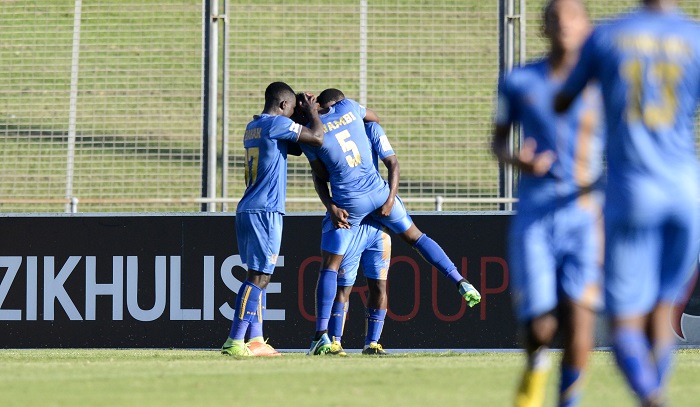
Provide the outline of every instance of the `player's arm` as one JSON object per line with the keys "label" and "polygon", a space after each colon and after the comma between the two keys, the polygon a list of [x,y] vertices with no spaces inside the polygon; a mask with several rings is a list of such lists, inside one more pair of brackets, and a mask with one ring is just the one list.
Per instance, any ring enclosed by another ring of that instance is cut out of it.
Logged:
{"label": "player's arm", "polygon": [[338,207],[332,200],[328,186],[329,176],[326,168],[320,160],[312,160],[310,163],[312,170],[312,176],[315,189],[320,199],[330,216],[333,224],[336,228],[350,228],[350,225],[347,220],[348,214],[346,210]]}
{"label": "player's arm", "polygon": [[496,113],[494,120],[494,127],[491,147],[494,154],[501,162],[513,165],[522,171],[539,176],[546,174],[551,167],[554,157],[553,152],[547,151],[536,153],[537,144],[533,138],[526,138],[521,146],[520,151],[516,153],[512,152],[509,146],[510,130],[513,123],[519,119],[519,111],[517,103],[519,99],[518,92],[507,78],[499,83]]}
{"label": "player's arm", "polygon": [[523,143],[518,153],[513,154],[509,151],[508,140],[510,133],[510,125],[496,124],[494,129],[494,133],[492,143],[492,150],[495,156],[502,162],[507,163],[519,168],[522,171],[538,176],[542,176],[548,172],[555,158],[553,151],[545,151],[540,153],[536,153],[537,144],[535,140],[531,138],[526,138]]}
{"label": "player's arm", "polygon": [[380,207],[379,212],[381,216],[389,216],[393,207],[398,190],[400,175],[400,171],[399,162],[395,154],[381,159],[388,171],[388,181],[390,192],[388,197],[384,204]]}
{"label": "player's arm", "polygon": [[365,116],[363,119],[366,122],[373,122],[380,123],[380,120],[377,114],[373,111],[369,109],[366,109]]}
{"label": "player's arm", "polygon": [[304,115],[309,121],[308,127],[302,127],[301,131],[299,135],[298,142],[315,146],[321,146],[323,143],[324,134],[323,129],[323,124],[320,119],[316,105],[316,98],[314,95],[306,93],[299,102],[299,105]]}

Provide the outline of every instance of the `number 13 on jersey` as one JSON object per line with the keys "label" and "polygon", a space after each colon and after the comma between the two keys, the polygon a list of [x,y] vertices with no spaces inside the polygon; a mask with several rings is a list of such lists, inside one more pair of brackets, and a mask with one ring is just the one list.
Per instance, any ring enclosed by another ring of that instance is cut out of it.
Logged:
{"label": "number 13 on jersey", "polygon": [[335,135],[335,136],[341,147],[344,153],[350,152],[350,154],[345,156],[347,162],[350,167],[355,167],[362,162],[361,156],[358,148],[355,142],[347,139],[351,137],[351,133],[347,130],[343,130]]}

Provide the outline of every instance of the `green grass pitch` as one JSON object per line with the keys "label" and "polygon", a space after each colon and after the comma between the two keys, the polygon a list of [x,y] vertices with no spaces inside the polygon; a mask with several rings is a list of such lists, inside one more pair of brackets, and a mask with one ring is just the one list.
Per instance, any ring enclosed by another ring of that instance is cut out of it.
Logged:
{"label": "green grass pitch", "polygon": [[[283,357],[239,360],[222,356],[216,351],[172,350],[115,350],[72,349],[68,350],[0,350],[0,404],[5,407],[16,406],[151,406],[312,406],[316,405],[335,406],[509,406],[524,360],[521,352],[415,353],[396,354],[386,357],[369,357],[351,353],[347,358],[308,357],[301,353],[287,353]],[[608,352],[593,352],[591,359],[591,369],[582,406],[634,406],[635,402],[627,389]],[[682,350],[677,352],[675,370],[670,382],[670,396],[673,406],[697,406],[700,390],[700,350]],[[555,404],[557,380],[553,374],[549,382],[547,407]]]}

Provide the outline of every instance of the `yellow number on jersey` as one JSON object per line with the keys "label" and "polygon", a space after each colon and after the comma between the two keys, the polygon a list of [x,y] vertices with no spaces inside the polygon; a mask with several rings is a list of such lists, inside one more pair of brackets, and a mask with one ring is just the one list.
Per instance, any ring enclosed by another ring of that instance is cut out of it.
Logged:
{"label": "yellow number on jersey", "polygon": [[[656,129],[662,126],[672,125],[675,119],[677,104],[677,99],[675,95],[675,89],[682,74],[681,66],[668,62],[655,62],[650,65],[647,73],[645,73],[644,64],[641,60],[632,60],[623,65],[621,71],[622,75],[631,85],[628,95],[628,104],[626,117],[629,122],[641,120],[651,129]],[[648,80],[660,89],[661,95],[661,100],[655,103],[649,102],[643,103],[642,78],[646,74]]]}
{"label": "yellow number on jersey", "polygon": [[342,148],[343,152],[350,152],[350,155],[345,156],[347,162],[350,167],[355,167],[362,162],[360,153],[358,148],[356,144],[351,140],[346,140],[351,136],[348,130],[343,130],[335,135],[337,140]]}
{"label": "yellow number on jersey", "polygon": [[259,147],[252,147],[250,148],[246,148],[245,180],[246,186],[248,187],[254,183],[257,177],[258,165]]}

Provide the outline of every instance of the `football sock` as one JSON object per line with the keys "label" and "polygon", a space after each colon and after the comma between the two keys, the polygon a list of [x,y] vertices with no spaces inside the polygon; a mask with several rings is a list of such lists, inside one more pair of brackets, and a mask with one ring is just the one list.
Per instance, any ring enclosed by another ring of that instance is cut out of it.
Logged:
{"label": "football sock", "polygon": [[455,284],[458,284],[463,278],[442,248],[433,240],[425,234],[422,234],[417,240],[413,247],[415,248],[424,259],[439,270],[446,277]]}
{"label": "football sock", "polygon": [[650,345],[642,330],[625,328],[621,328],[616,330],[613,336],[613,349],[618,366],[623,373],[632,389],[643,401],[653,397],[658,393],[659,387],[659,381],[657,371],[652,361]]}
{"label": "football sock", "polygon": [[332,306],[336,295],[337,285],[337,271],[330,269],[323,269],[320,271],[316,289],[316,335],[315,340],[319,339],[323,332],[327,332]]}
{"label": "football sock", "polygon": [[381,335],[387,310],[383,309],[368,308],[367,311],[366,324],[366,329],[365,346],[367,346],[371,343],[377,343]]}
{"label": "football sock", "polygon": [[549,350],[547,346],[542,346],[528,356],[527,364],[522,376],[521,381],[516,394],[515,407],[541,407],[544,403],[546,386],[551,364],[550,359]]}
{"label": "football sock", "polygon": [[673,356],[673,344],[666,344],[664,345],[659,345],[655,346],[653,350],[654,360],[656,367],[659,383],[660,389],[665,387],[667,378],[672,366]]}
{"label": "football sock", "polygon": [[262,289],[247,281],[244,281],[239,290],[236,301],[236,306],[234,312],[234,316],[229,337],[235,340],[243,340],[248,327],[251,321],[257,317],[258,306]]}
{"label": "football sock", "polygon": [[331,339],[333,341],[341,342],[341,339],[344,328],[345,321],[349,303],[338,302],[334,302],[332,308],[331,313],[331,317],[328,326],[328,332]]}
{"label": "football sock", "polygon": [[265,315],[266,305],[266,289],[262,289],[259,301],[257,314],[257,318],[255,318],[250,322],[249,329],[249,338],[263,337],[263,323]]}
{"label": "football sock", "polygon": [[559,407],[573,407],[578,405],[581,397],[581,392],[583,377],[582,370],[562,364],[561,369],[561,376],[559,396]]}

